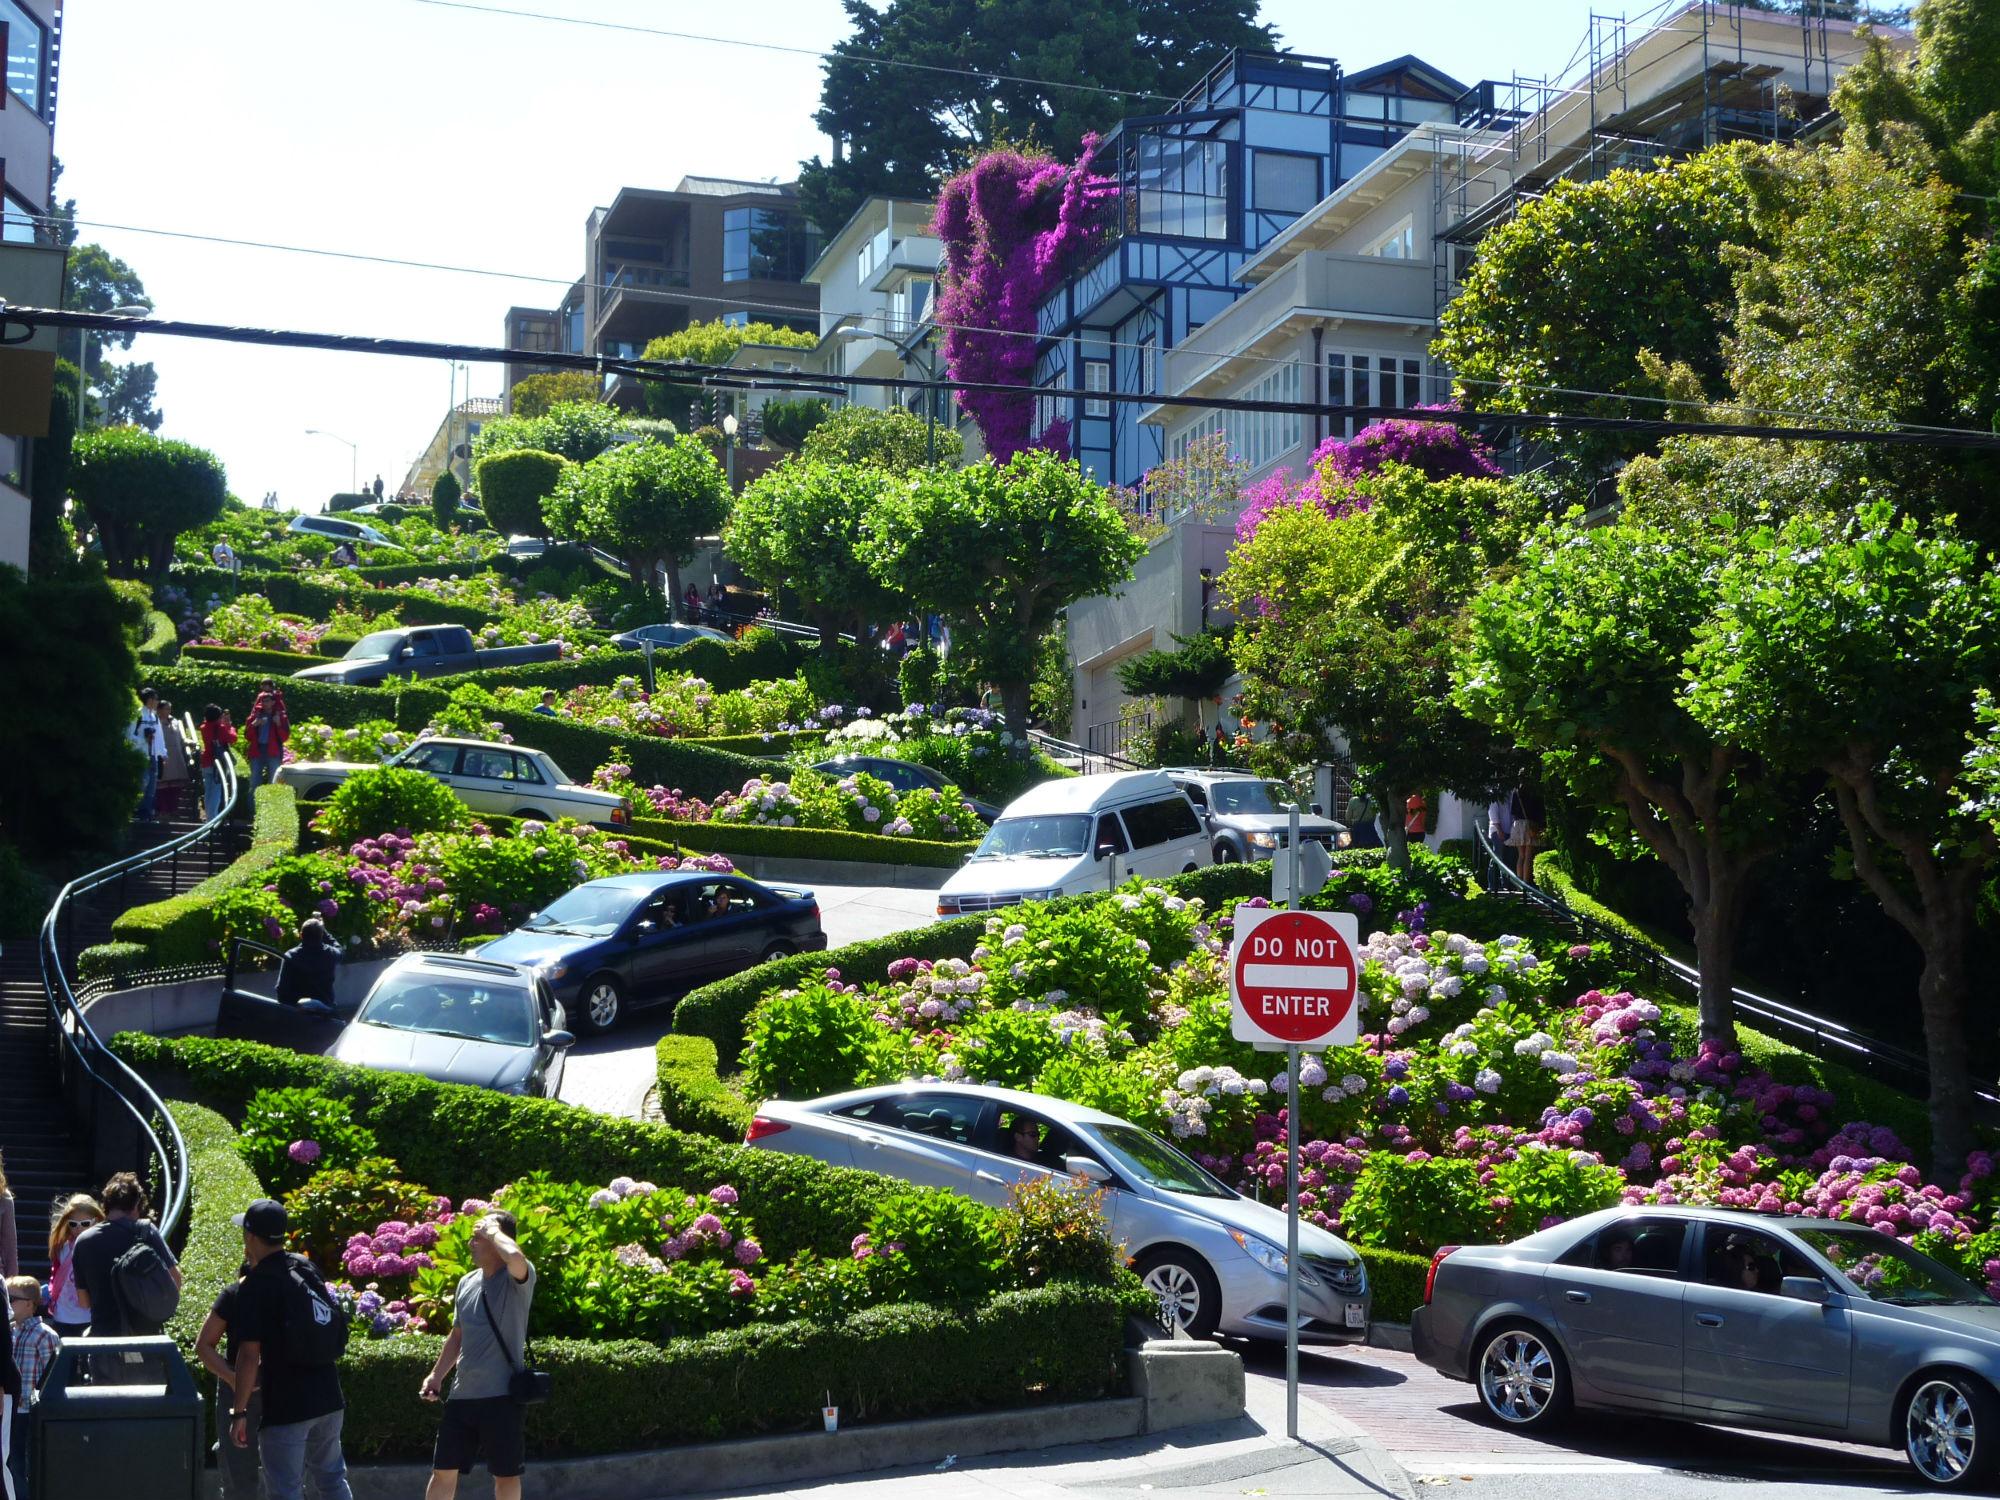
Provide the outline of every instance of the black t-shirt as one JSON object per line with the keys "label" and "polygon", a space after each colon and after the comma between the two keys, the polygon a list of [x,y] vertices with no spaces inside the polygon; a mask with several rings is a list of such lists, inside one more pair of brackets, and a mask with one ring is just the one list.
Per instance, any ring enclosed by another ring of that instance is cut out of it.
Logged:
{"label": "black t-shirt", "polygon": [[90,1300],[91,1335],[95,1337],[121,1337],[130,1332],[122,1304],[114,1291],[112,1269],[119,1257],[140,1239],[147,1241],[169,1266],[178,1263],[155,1225],[147,1220],[122,1218],[105,1220],[84,1232],[77,1240],[73,1258],[73,1273]]}
{"label": "black t-shirt", "polygon": [[260,1371],[257,1388],[263,1395],[263,1426],[271,1427],[306,1421],[343,1409],[344,1402],[335,1365],[298,1365],[290,1362],[285,1351],[284,1319],[291,1290],[286,1261],[305,1257],[273,1253],[260,1262],[240,1284],[230,1323],[232,1336],[239,1345],[254,1342],[260,1345]]}
{"label": "black t-shirt", "polygon": [[211,1315],[221,1320],[224,1326],[224,1335],[220,1344],[220,1352],[226,1363],[234,1364],[237,1338],[236,1331],[236,1309],[240,1291],[241,1281],[236,1281],[229,1284],[219,1293],[211,1307]]}

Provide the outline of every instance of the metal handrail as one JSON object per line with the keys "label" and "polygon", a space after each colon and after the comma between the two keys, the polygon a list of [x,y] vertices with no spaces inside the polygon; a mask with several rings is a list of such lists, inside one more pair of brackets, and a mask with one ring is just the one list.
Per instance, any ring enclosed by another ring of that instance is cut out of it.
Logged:
{"label": "metal handrail", "polygon": [[1118,753],[1094,750],[1058,738],[1040,730],[1030,729],[1028,737],[1032,747],[1059,760],[1075,759],[1088,772],[1095,761],[1107,770],[1138,770],[1147,769],[1134,760]]}
{"label": "metal handrail", "polygon": [[[186,1214],[189,1197],[187,1146],[181,1130],[159,1095],[122,1059],[112,1052],[91,1025],[64,966],[59,932],[69,909],[81,897],[173,858],[213,837],[233,814],[242,792],[231,756],[220,755],[216,762],[222,773],[224,795],[221,810],[190,832],[75,878],[61,889],[42,922],[38,943],[48,1009],[49,1044],[63,1084],[82,1082],[94,1129],[96,1105],[114,1102],[149,1148],[159,1167],[160,1200],[157,1222],[163,1234],[173,1235]],[[176,725],[186,744],[199,743],[190,715]]]}

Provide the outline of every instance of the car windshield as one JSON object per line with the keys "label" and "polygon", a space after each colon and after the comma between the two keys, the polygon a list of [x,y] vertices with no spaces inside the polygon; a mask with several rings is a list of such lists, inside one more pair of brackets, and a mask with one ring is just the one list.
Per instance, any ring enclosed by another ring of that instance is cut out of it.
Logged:
{"label": "car windshield", "polygon": [[1865,1296],[1877,1302],[1901,1306],[1944,1305],[1995,1305],[1994,1300],[1946,1266],[1872,1227],[1833,1224],[1793,1229],[1798,1238],[1825,1258]]}
{"label": "car windshield", "polygon": [[1287,790],[1276,783],[1245,779],[1217,781],[1210,785],[1209,792],[1212,807],[1216,812],[1224,814],[1277,814],[1285,812],[1290,804]]}
{"label": "car windshield", "polygon": [[607,936],[619,930],[626,920],[651,893],[636,891],[626,886],[586,884],[573,888],[527,919],[522,925],[525,931],[562,931],[588,936]]}
{"label": "car windshield", "polygon": [[974,860],[1039,857],[1076,857],[1088,853],[1091,819],[1082,815],[1004,817],[993,825],[972,856]]}
{"label": "car windshield", "polygon": [[395,647],[403,638],[402,631],[385,631],[372,633],[361,638],[345,652],[345,659],[360,659],[389,656]]}
{"label": "car windshield", "polygon": [[356,1023],[396,1030],[525,1047],[534,1043],[533,1002],[525,988],[439,980],[420,972],[387,983],[371,995],[356,1019]]}
{"label": "car windshield", "polygon": [[1236,1194],[1191,1159],[1151,1133],[1130,1125],[1097,1126],[1097,1133],[1119,1156],[1121,1165],[1142,1181],[1168,1191],[1206,1197],[1233,1198]]}

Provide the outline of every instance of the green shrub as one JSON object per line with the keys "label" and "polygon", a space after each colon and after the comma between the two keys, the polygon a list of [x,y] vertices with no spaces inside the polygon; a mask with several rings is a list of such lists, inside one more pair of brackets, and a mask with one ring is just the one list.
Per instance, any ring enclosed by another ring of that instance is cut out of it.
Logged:
{"label": "green shrub", "polygon": [[777,990],[760,1001],[750,1016],[743,1054],[746,1088],[757,1097],[814,1098],[902,1076],[909,1056],[903,1037],[888,1032],[873,1019],[878,1005],[869,997],[851,992],[846,985],[809,975],[798,987]]}
{"label": "green shrub", "polygon": [[660,1039],[656,1047],[659,1107],[666,1122],[674,1128],[731,1142],[742,1141],[754,1112],[751,1105],[719,1078],[714,1044],[704,1038],[669,1034]]}
{"label": "green shrub", "polygon": [[327,1274],[338,1274],[347,1235],[355,1225],[373,1226],[390,1221],[417,1222],[433,1204],[433,1195],[421,1185],[402,1180],[397,1163],[386,1157],[368,1156],[347,1167],[320,1167],[307,1183],[284,1194],[290,1221],[289,1248],[310,1255]]}
{"label": "green shrub", "polygon": [[1006,1259],[1031,1286],[1063,1281],[1115,1284],[1124,1268],[1123,1248],[1113,1239],[1103,1215],[1104,1191],[1052,1177],[1024,1179],[1009,1191],[1009,1212],[1003,1219]]}
{"label": "green shrub", "polygon": [[[233,891],[258,884],[278,861],[295,852],[300,838],[296,793],[289,786],[267,785],[255,789],[252,846],[228,866],[181,895],[127,910],[112,922],[110,947],[120,950],[114,954],[100,954],[92,963],[122,966],[130,955],[123,945],[136,945],[145,950],[143,968],[170,968],[208,963],[215,955],[217,932],[214,907],[219,899]],[[130,971],[114,967],[105,972]]]}
{"label": "green shrub", "polygon": [[236,1278],[243,1259],[242,1231],[231,1224],[231,1217],[268,1192],[240,1153],[237,1132],[220,1114],[190,1102],[169,1099],[168,1107],[187,1144],[191,1199],[182,1242],[177,1248],[184,1280],[178,1309],[164,1331],[189,1352],[217,1294]]}
{"label": "green shrub", "polygon": [[453,829],[469,820],[469,811],[450,788],[425,772],[391,767],[376,767],[353,773],[336,789],[320,819],[319,831],[339,846],[386,832],[405,830],[412,834]]}
{"label": "green shrub", "polygon": [[956,1307],[975,1306],[1001,1278],[1007,1246],[999,1218],[986,1206],[959,1194],[909,1189],[887,1193],[870,1218],[866,1232],[872,1285],[893,1298]]}
{"label": "green shrub", "polygon": [[309,1088],[260,1089],[245,1106],[241,1126],[241,1151],[252,1169],[273,1190],[286,1193],[302,1186],[323,1165],[328,1168],[353,1167],[374,1153],[377,1140],[372,1132],[355,1122],[349,1103]]}
{"label": "green shrub", "polygon": [[149,609],[143,619],[140,641],[137,648],[138,659],[144,665],[167,665],[177,660],[182,652],[178,628],[170,616],[156,609]]}
{"label": "green shrub", "polygon": [[855,833],[839,829],[780,827],[741,823],[684,822],[640,818],[632,823],[634,833],[702,852],[787,859],[807,859],[945,868],[958,868],[974,843],[937,843],[914,838]]}
{"label": "green shrub", "polygon": [[181,649],[180,660],[191,665],[206,665],[267,675],[287,676],[303,668],[323,664],[320,656],[263,648],[191,644]]}
{"label": "green shrub", "polygon": [[1360,1243],[1413,1253],[1446,1243],[1485,1243],[1496,1237],[1490,1191],[1480,1185],[1478,1163],[1464,1158],[1438,1157],[1421,1160],[1379,1152],[1370,1155],[1340,1213],[1346,1235]]}
{"label": "green shrub", "polygon": [[1429,1263],[1428,1257],[1372,1247],[1356,1247],[1366,1267],[1372,1292],[1371,1316],[1379,1322],[1407,1323],[1413,1311],[1422,1304]]}

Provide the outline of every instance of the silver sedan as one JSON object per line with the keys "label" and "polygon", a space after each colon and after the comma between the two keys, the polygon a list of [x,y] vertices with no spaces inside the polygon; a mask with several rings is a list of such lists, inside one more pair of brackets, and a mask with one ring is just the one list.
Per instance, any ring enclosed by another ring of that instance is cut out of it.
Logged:
{"label": "silver sedan", "polygon": [[415,952],[402,955],[382,973],[352,1020],[341,1032],[326,1055],[336,1061],[520,1094],[554,1098],[559,1092],[567,1049],[575,1043],[561,1005],[541,978],[524,966],[447,953]]}
{"label": "silver sedan", "polygon": [[1977,1489],[2000,1469],[2000,1304],[1955,1272],[1873,1228],[1847,1222],[1658,1206],[1598,1212],[1503,1246],[1448,1247],[1434,1256],[1423,1305],[1411,1320],[1414,1352],[1443,1374],[1475,1383],[1487,1413],[1510,1428],[1551,1427],[1573,1407],[1629,1411],[1904,1449],[1922,1479],[1942,1488]]}
{"label": "silver sedan", "polygon": [[[1286,1221],[1283,1212],[1241,1196],[1161,1138],[1115,1116],[1034,1094],[975,1084],[911,1083],[863,1089],[801,1103],[765,1101],[747,1131],[746,1143],[877,1172],[916,1184],[953,1189],[997,1206],[1019,1182],[1058,1176],[1103,1188],[1106,1223],[1167,1315],[1193,1336],[1285,1337]],[[1300,1340],[1323,1345],[1366,1342],[1371,1297],[1364,1267],[1356,1252],[1336,1236],[1307,1223],[1300,1226]]]}

